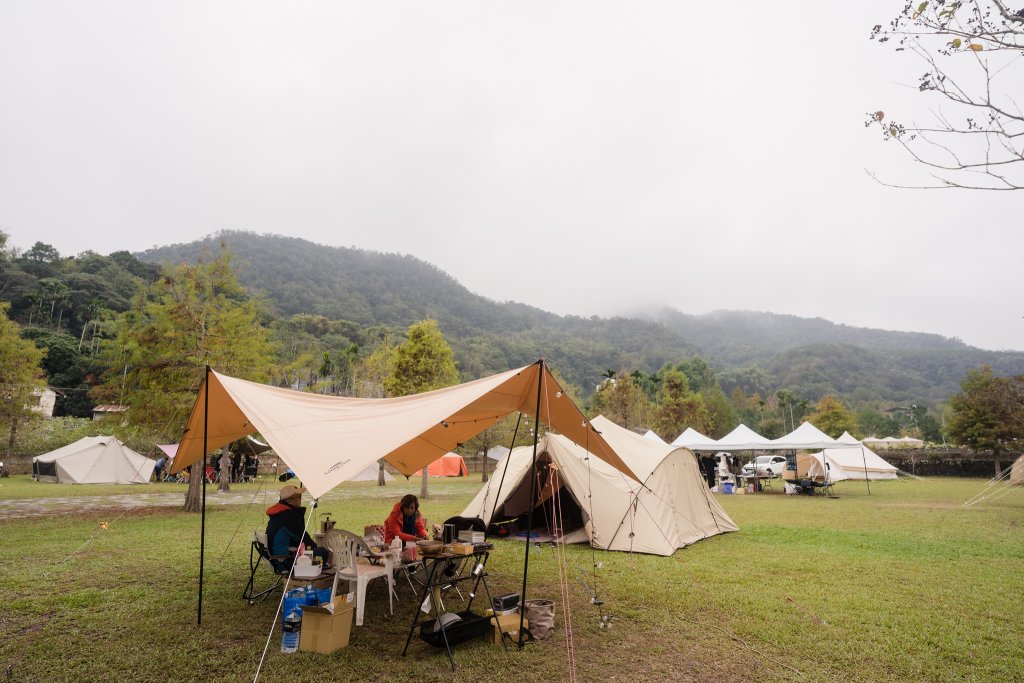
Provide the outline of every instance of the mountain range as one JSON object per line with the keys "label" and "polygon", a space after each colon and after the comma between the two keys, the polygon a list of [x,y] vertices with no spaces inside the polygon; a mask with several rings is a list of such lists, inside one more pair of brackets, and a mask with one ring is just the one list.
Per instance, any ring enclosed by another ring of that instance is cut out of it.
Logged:
{"label": "mountain range", "polygon": [[251,294],[262,298],[274,316],[287,317],[303,313],[350,321],[362,326],[384,326],[399,331],[426,317],[435,319],[453,347],[462,373],[468,378],[524,365],[544,356],[565,378],[589,393],[608,370],[653,372],[668,362],[676,362],[700,355],[714,368],[726,393],[737,387],[764,395],[784,388],[812,401],[829,392],[856,404],[940,403],[959,390],[959,381],[969,369],[989,363],[998,375],[1024,374],[1024,353],[985,351],[939,335],[855,327],[823,320],[763,312],[723,311],[692,316],[669,308],[638,318],[560,316],[526,304],[494,301],[473,293],[448,274],[414,256],[321,245],[298,238],[229,231],[196,242],[159,247],[135,254],[141,261],[170,264],[198,259],[204,252],[215,252],[222,241],[232,253],[239,279]]}

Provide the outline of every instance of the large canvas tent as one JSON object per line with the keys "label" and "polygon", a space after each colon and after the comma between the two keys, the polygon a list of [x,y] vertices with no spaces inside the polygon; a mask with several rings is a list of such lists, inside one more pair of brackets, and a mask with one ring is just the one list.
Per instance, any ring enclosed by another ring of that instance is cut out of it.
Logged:
{"label": "large canvas tent", "polygon": [[[625,429],[600,416],[591,423],[642,481],[642,485],[588,454],[585,449],[556,434],[548,434],[538,447],[538,484],[536,488],[535,519],[547,518],[546,526],[562,526],[552,530],[556,540],[564,543],[589,542],[596,548],[671,556],[677,549],[717,534],[738,529],[705,485],[691,450],[658,443]],[[486,524],[516,518],[522,519],[530,509],[532,447],[519,447],[497,464],[491,478],[460,515],[482,518]],[[552,514],[556,502],[561,511],[560,519]]]}
{"label": "large canvas tent", "polygon": [[[427,469],[429,477],[464,477],[469,475],[468,468],[463,457],[457,453],[448,453],[443,455],[429,464]],[[422,474],[422,470],[416,474]]]}
{"label": "large canvas tent", "polygon": [[845,445],[845,448],[827,448],[820,452],[811,455],[815,460],[807,473],[812,477],[823,477],[822,463],[827,464],[829,481],[858,480],[888,480],[897,479],[899,470],[862,444],[846,431],[837,441]]}
{"label": "large canvas tent", "polygon": [[[380,470],[379,464],[373,463],[368,465],[362,470],[350,478],[349,481],[378,481]],[[395,477],[385,469],[384,476],[384,481],[394,481]]]}
{"label": "large canvas tent", "polygon": [[1013,485],[1024,485],[1024,454],[1015,460],[1011,466],[1010,479],[1010,483]]}
{"label": "large canvas tent", "polygon": [[48,453],[33,458],[32,463],[33,478],[43,481],[78,484],[120,484],[149,483],[155,467],[155,461],[140,454],[129,448],[114,436],[95,436],[84,438]]}

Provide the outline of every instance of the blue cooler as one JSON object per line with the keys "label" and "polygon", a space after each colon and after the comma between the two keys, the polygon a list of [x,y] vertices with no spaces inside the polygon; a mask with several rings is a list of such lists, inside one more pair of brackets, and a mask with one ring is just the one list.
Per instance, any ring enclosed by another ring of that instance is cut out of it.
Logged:
{"label": "blue cooler", "polygon": [[723,494],[734,494],[734,484],[731,482],[723,482]]}

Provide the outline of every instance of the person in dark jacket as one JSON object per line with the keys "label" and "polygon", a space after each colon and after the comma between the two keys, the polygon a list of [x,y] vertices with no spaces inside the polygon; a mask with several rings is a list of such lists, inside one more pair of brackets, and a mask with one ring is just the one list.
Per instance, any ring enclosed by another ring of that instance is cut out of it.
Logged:
{"label": "person in dark jacket", "polygon": [[394,537],[399,537],[403,542],[408,541],[428,540],[427,533],[422,515],[420,516],[418,498],[414,495],[407,493],[395,506],[385,522],[384,527],[384,542],[389,545]]}
{"label": "person in dark jacket", "polygon": [[266,512],[269,518],[266,533],[270,554],[276,556],[287,556],[286,560],[272,560],[277,571],[290,569],[295,555],[295,550],[301,542],[326,564],[329,556],[327,549],[318,547],[305,530],[305,508],[300,505],[304,488],[288,484],[281,489],[278,503],[268,508]]}

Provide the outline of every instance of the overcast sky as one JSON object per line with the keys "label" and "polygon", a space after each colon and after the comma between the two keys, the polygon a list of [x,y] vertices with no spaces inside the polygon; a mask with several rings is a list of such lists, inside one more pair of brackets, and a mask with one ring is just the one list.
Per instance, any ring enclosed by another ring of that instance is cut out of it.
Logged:
{"label": "overcast sky", "polygon": [[868,110],[927,121],[929,102],[913,88],[922,66],[913,57],[867,40],[871,26],[896,16],[904,0],[847,3],[517,2],[95,2],[35,0],[0,4],[0,226],[21,249],[43,240],[66,254],[146,249],[232,229],[296,236],[325,244],[413,254],[440,267],[473,291],[497,300],[519,300],[560,314],[613,315],[670,305],[688,313],[737,308],[821,317],[847,324],[938,333],[989,349],[1023,349],[1021,193],[908,191],[885,188],[868,177],[866,168],[896,182],[920,181],[922,173],[863,123]]}

